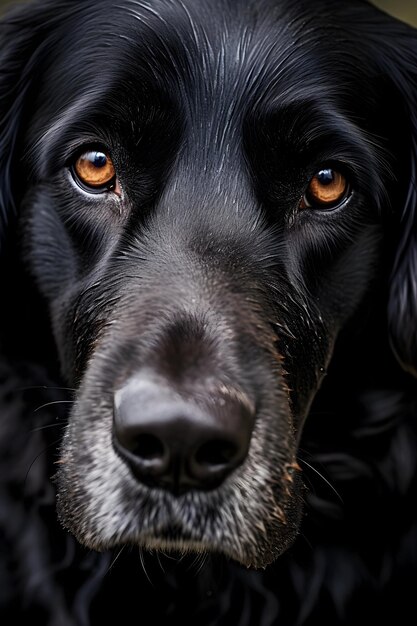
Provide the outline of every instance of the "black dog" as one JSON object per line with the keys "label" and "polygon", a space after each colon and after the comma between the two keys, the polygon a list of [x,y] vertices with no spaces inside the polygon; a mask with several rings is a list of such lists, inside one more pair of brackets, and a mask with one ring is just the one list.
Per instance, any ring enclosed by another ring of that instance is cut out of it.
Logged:
{"label": "black dog", "polygon": [[417,237],[416,211],[417,107],[417,32],[360,0],[303,2],[284,0],[59,0],[41,0],[12,10],[1,23],[0,90],[1,327],[1,586],[2,624],[14,624],[17,616],[55,626],[119,623],[229,625],[374,624],[383,619],[414,625],[417,551],[416,513]]}

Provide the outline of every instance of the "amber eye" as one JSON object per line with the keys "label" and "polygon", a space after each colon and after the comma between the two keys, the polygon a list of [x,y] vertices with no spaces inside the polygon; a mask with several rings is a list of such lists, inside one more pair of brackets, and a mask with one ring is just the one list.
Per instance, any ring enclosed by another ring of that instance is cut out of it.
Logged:
{"label": "amber eye", "polygon": [[116,175],[113,163],[109,155],[103,151],[97,150],[92,150],[84,153],[77,159],[73,167],[73,171],[76,178],[82,185],[95,191],[101,191],[105,189],[111,189],[115,182]]}
{"label": "amber eye", "polygon": [[349,185],[345,176],[338,171],[331,168],[325,168],[318,171],[310,181],[306,192],[301,202],[301,208],[310,207],[320,209],[328,209],[335,208],[341,204],[347,197],[349,193]]}

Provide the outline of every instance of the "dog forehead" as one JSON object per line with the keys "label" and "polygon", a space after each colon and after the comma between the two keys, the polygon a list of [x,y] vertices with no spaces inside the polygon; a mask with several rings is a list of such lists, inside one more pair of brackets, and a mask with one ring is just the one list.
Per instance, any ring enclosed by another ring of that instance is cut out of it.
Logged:
{"label": "dog forehead", "polygon": [[[195,96],[200,90],[206,98],[231,93],[236,101],[239,96],[255,96],[258,88],[282,83],[286,89],[317,77],[320,70],[320,37],[300,39],[300,29],[306,17],[302,5],[295,5],[286,0],[251,2],[243,0],[211,0],[207,2],[184,0],[153,0],[143,1],[123,0],[116,4],[103,2],[99,11],[91,1],[76,4],[73,12],[63,15],[48,54],[44,58],[43,84],[52,108],[62,109],[65,103],[83,94],[116,86],[123,95],[125,87],[131,93],[136,88],[140,90],[144,82],[169,93],[179,94],[183,97]],[[313,57],[317,52],[317,63],[315,68]]]}
{"label": "dog forehead", "polygon": [[[152,0],[144,1],[122,0],[116,5],[105,0],[99,7],[89,0],[71,4],[71,11],[55,19],[55,30],[43,48],[48,51],[39,70],[41,76],[29,131],[27,135],[28,156],[36,151],[42,161],[57,133],[65,127],[77,125],[81,119],[93,122],[103,115],[110,119],[134,124],[160,105],[186,124],[200,148],[216,143],[223,148],[229,139],[235,141],[247,113],[278,110],[294,100],[325,98],[332,104],[340,80],[346,92],[350,83],[357,88],[361,73],[366,74],[360,63],[344,63],[343,56],[354,58],[355,42],[345,33],[342,39],[340,34],[345,28],[340,7],[347,5],[319,0],[319,6],[332,7],[331,19],[327,19],[326,38],[321,28],[320,10],[308,19],[309,29],[305,30],[307,5],[286,0],[235,1],[229,0]],[[339,32],[338,40],[331,40],[335,29]],[[336,54],[343,41],[344,55]]]}

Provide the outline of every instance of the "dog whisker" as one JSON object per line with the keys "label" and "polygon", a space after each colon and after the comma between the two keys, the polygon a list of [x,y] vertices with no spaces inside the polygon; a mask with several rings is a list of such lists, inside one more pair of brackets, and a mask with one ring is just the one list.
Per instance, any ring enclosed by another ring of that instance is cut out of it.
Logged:
{"label": "dog whisker", "polygon": [[117,552],[110,564],[107,571],[110,572],[114,565],[121,555],[124,550],[126,546],[124,544]]}
{"label": "dog whisker", "polygon": [[61,404],[74,404],[74,400],[56,400],[58,401],[53,401],[45,403],[41,405],[34,410],[34,412],[36,412],[40,410],[49,406]]}
{"label": "dog whisker", "polygon": [[154,586],[154,585],[147,571],[145,564],[145,559],[143,550],[140,546],[138,549],[141,566],[144,573],[148,581],[153,588]]}
{"label": "dog whisker", "polygon": [[34,457],[29,466],[26,472],[23,482],[23,486],[25,487],[29,476],[29,474],[32,469],[34,465],[40,457],[45,456],[49,449],[55,448],[60,439],[57,439],[46,446]]}
{"label": "dog whisker", "polygon": [[58,422],[53,424],[46,424],[41,426],[35,427],[31,429],[31,432],[35,432],[44,431],[53,428],[61,427],[62,428],[66,423],[66,422],[62,420]]}
{"label": "dog whisker", "polygon": [[343,499],[341,495],[339,494],[337,490],[325,476],[316,468],[311,464],[304,459],[299,457],[299,461],[313,471],[332,491],[343,504]]}

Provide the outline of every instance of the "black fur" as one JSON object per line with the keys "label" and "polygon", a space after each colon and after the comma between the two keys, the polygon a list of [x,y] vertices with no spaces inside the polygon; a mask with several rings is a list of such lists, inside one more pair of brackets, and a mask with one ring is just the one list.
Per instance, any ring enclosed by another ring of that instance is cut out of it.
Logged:
{"label": "black fur", "polygon": [[[1,220],[0,427],[0,600],[2,625],[31,620],[50,626],[110,624],[277,625],[416,623],[417,541],[416,491],[417,259],[416,189],[417,131],[417,32],[363,1],[217,0],[102,0],[41,0],[12,9],[0,23],[0,216]],[[208,408],[241,402],[255,412],[250,444],[245,460],[218,486],[180,493],[135,479],[114,441],[113,398],[133,375],[162,394],[179,394],[187,406]],[[92,146],[111,153],[118,183],[98,194],[81,187],[74,178],[74,162]],[[324,166],[342,172],[348,182],[347,198],[334,209],[307,206],[303,199],[311,179]]]}

